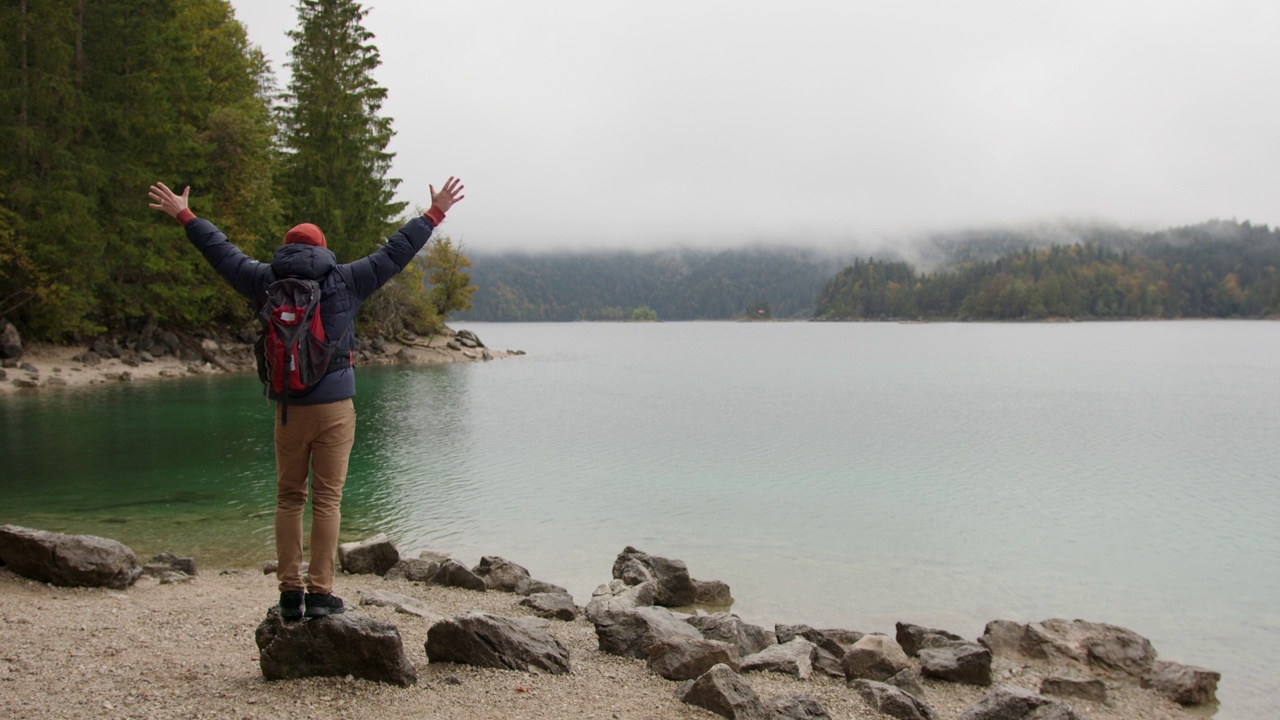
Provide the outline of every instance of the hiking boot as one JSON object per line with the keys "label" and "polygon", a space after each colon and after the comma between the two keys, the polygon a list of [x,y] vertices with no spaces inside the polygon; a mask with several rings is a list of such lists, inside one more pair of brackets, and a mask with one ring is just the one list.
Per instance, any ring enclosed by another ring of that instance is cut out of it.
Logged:
{"label": "hiking boot", "polygon": [[305,616],[309,618],[341,614],[345,611],[342,599],[330,593],[321,594],[307,593],[305,597]]}
{"label": "hiking boot", "polygon": [[302,591],[282,591],[280,595],[279,605],[281,618],[287,621],[294,621],[301,620],[303,616],[304,595]]}

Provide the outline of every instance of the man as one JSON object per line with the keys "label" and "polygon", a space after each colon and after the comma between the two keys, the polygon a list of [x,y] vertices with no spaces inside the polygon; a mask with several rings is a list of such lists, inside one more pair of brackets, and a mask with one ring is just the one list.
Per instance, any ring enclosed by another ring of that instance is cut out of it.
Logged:
{"label": "man", "polygon": [[[288,398],[286,423],[277,402],[275,426],[277,493],[275,525],[281,616],[288,620],[344,613],[343,601],[332,593],[342,494],[355,427],[353,368],[346,362],[326,373],[306,395]],[[354,346],[354,318],[363,301],[407,266],[454,204],[463,199],[461,182],[450,176],[439,193],[430,185],[432,207],[422,216],[411,219],[374,252],[351,263],[338,264],[319,227],[303,223],[289,230],[269,265],[248,257],[209,221],[196,217],[188,207],[189,187],[179,196],[160,182],[149,187],[150,207],[167,213],[183,225],[190,240],[223,279],[260,309],[265,304],[267,287],[282,276],[315,279],[321,288],[320,313],[326,337],[336,345],[335,355],[347,357]],[[312,499],[311,555],[308,584],[304,586],[301,571],[303,552],[303,513],[307,498],[309,474]]]}

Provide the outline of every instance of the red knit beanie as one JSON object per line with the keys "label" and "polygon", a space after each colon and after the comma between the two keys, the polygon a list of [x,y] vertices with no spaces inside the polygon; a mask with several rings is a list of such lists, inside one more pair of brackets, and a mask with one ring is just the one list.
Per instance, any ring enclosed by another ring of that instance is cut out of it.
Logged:
{"label": "red knit beanie", "polygon": [[286,233],[284,240],[285,244],[298,243],[321,247],[327,247],[324,235],[318,226],[308,223],[304,223],[295,226]]}

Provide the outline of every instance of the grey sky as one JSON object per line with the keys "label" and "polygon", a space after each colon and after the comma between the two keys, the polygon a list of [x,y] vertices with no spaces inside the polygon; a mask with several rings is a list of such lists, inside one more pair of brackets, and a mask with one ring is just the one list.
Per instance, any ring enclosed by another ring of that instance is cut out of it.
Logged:
{"label": "grey sky", "polygon": [[[473,250],[740,244],[754,242],[826,244],[981,224],[1095,220],[1160,227],[1220,217],[1280,224],[1280,4],[1271,0],[1010,0],[835,2],[528,0],[383,0],[365,3],[383,62],[376,79],[390,92],[383,112],[394,119],[394,176],[403,178],[402,199],[427,204],[427,185],[457,174],[467,185],[467,198],[451,215],[446,229]],[[287,0],[231,0],[252,41],[264,48],[283,87],[296,10]]]}

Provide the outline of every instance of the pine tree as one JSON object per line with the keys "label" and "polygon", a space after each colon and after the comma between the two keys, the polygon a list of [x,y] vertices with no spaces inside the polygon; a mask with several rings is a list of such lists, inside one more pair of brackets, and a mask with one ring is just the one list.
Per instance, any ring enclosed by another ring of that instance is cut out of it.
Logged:
{"label": "pine tree", "polygon": [[361,23],[368,12],[355,0],[298,0],[299,28],[289,34],[295,42],[291,55],[292,76],[281,113],[282,144],[285,150],[279,192],[290,222],[311,222],[323,228],[329,246],[341,261],[348,261],[372,251],[390,231],[395,218],[407,204],[392,200],[400,180],[387,178],[393,154],[386,150],[392,136],[391,119],[378,116],[387,92],[370,75],[380,64],[379,52],[371,42],[373,36]]}

